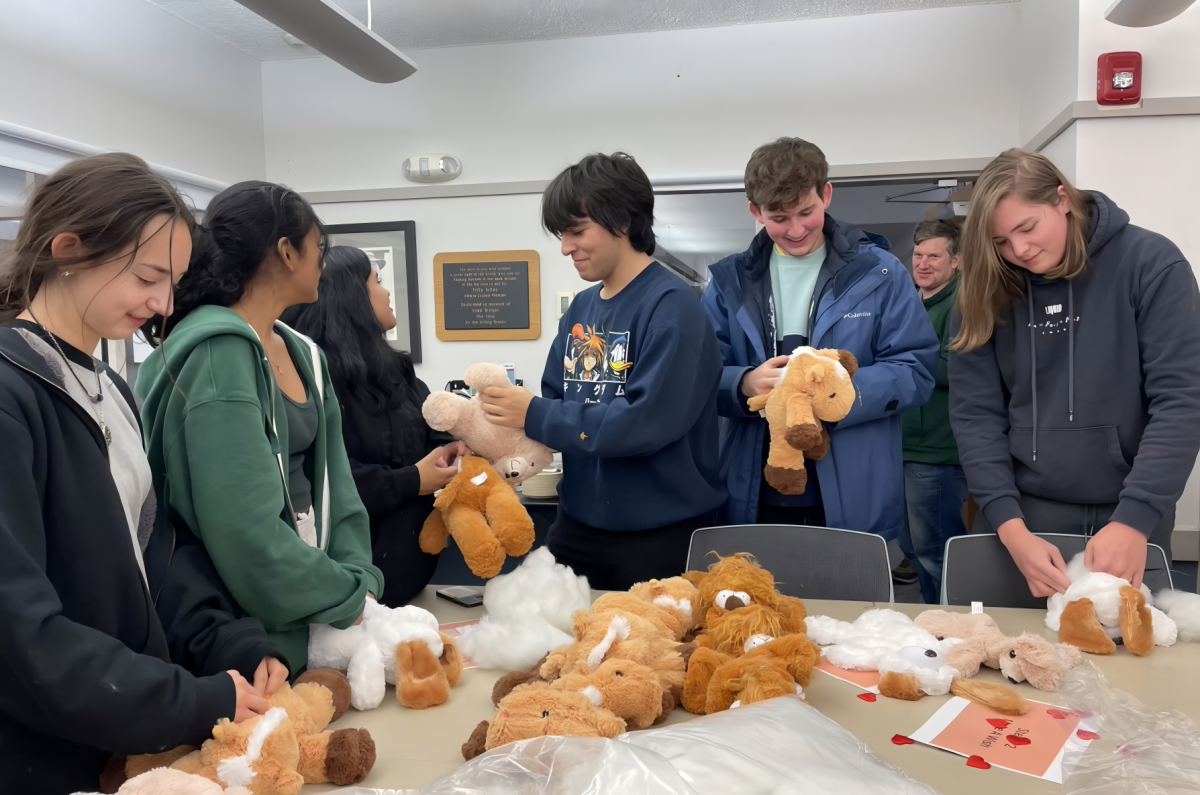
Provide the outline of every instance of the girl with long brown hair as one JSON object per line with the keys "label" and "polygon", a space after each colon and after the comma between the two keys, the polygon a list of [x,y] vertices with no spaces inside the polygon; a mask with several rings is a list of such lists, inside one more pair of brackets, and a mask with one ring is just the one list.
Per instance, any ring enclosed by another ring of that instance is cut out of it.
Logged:
{"label": "girl with long brown hair", "polygon": [[287,671],[258,621],[239,618],[201,548],[178,537],[155,499],[134,398],[120,375],[92,356],[101,339],[124,340],[153,314],[171,314],[173,283],[186,269],[191,249],[192,213],[173,186],[132,155],[113,153],[83,158],[63,166],[36,189],[27,206],[10,261],[0,266],[0,501],[0,707],[0,792],[64,793],[98,789],[99,777],[110,757],[155,752],[203,741],[220,718],[242,720],[267,711],[264,695],[286,679]]}
{"label": "girl with long brown hair", "polygon": [[1129,223],[1129,216],[1104,194],[1077,190],[1046,157],[1012,148],[989,163],[976,182],[964,230],[957,330],[949,361],[951,421],[970,488],[981,509],[973,531],[998,533],[1036,596],[1048,596],[1069,586],[1059,549],[1033,533],[1071,533],[1089,536],[1084,560],[1092,570],[1112,573],[1140,587],[1149,542],[1163,546],[1169,562],[1176,505],[1200,450],[1200,293],[1190,265],[1168,239]]}

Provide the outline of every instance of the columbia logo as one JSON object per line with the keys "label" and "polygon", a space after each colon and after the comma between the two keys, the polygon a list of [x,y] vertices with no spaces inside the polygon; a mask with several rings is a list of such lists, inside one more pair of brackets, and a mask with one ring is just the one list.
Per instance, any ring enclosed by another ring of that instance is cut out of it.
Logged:
{"label": "columbia logo", "polygon": [[1045,311],[1047,315],[1052,315],[1060,313],[1064,310],[1061,304],[1056,304],[1054,305],[1049,305],[1045,307]]}
{"label": "columbia logo", "polygon": [[848,313],[844,316],[844,319],[850,319],[864,317],[870,317],[872,312],[866,311],[862,312]]}

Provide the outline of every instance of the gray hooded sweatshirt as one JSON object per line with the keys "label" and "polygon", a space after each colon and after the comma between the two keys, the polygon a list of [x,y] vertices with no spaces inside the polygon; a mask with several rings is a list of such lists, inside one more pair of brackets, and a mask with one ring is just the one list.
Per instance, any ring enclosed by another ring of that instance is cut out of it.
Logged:
{"label": "gray hooded sweatshirt", "polygon": [[1086,268],[1072,280],[1047,280],[1022,272],[1026,291],[1003,316],[988,343],[969,353],[950,355],[950,416],[971,492],[993,528],[1013,518],[1024,518],[1018,501],[1021,493],[1072,504],[1118,504],[1111,518],[1147,534],[1174,509],[1200,451],[1200,294],[1192,268],[1175,245],[1160,235],[1129,224],[1129,216],[1102,193],[1092,192]]}

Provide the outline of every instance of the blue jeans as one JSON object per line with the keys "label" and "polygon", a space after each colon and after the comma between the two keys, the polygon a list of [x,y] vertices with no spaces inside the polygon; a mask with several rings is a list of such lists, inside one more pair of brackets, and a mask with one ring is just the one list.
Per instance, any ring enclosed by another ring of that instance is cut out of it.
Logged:
{"label": "blue jeans", "polygon": [[905,461],[904,476],[906,503],[906,523],[899,536],[899,545],[912,564],[917,574],[923,599],[928,604],[939,604],[944,548],[948,539],[966,533],[962,517],[963,504],[968,496],[968,487],[963,467],[954,465],[942,465]]}

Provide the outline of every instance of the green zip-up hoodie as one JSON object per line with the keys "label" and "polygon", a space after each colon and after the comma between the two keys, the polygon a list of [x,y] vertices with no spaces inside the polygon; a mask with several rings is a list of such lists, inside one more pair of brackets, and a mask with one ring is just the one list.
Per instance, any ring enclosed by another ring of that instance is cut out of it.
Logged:
{"label": "green zip-up hoodie", "polygon": [[942,465],[960,465],[958,449],[949,418],[948,337],[950,316],[954,307],[959,283],[959,273],[956,272],[949,283],[932,297],[922,299],[940,343],[940,351],[934,389],[928,402],[923,406],[912,408],[902,412],[903,460]]}
{"label": "green zip-up hoodie", "polygon": [[[136,381],[158,501],[171,507],[173,520],[182,521],[200,538],[228,589],[246,613],[260,620],[297,674],[307,662],[309,624],[352,625],[362,613],[367,592],[381,596],[384,578],[372,563],[368,515],[358,495],[342,440],[341,415],[322,352],[323,401],[317,392],[308,341],[281,324],[276,325],[298,367],[299,374],[320,407],[317,435],[306,473],[312,484],[319,545],[312,548],[299,537],[278,456],[288,459],[288,427],[282,397],[256,332],[237,314],[228,308],[208,306],[195,309],[172,331],[165,343],[141,367]],[[329,473],[329,533],[320,526],[325,468]]]}

